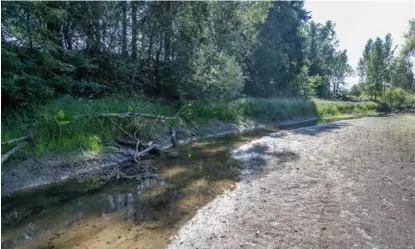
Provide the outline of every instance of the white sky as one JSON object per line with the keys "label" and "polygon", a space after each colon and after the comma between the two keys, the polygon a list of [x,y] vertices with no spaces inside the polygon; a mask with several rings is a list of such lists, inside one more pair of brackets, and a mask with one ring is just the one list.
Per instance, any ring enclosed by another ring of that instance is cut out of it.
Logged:
{"label": "white sky", "polygon": [[[350,65],[355,69],[366,43],[369,38],[383,37],[388,33],[392,33],[393,42],[394,46],[403,44],[403,33],[407,31],[408,27],[408,21],[415,16],[415,0],[381,0],[374,1],[336,0],[305,0],[305,8],[309,11],[311,11],[312,19],[317,22],[324,22],[331,19],[336,24],[335,28],[341,49],[347,49],[348,56]],[[358,78],[354,77],[346,80],[348,87],[358,82]]]}

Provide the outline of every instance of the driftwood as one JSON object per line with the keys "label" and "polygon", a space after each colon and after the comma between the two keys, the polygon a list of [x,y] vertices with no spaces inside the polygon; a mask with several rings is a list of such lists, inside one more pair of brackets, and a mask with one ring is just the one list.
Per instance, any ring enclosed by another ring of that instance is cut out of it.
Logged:
{"label": "driftwood", "polygon": [[108,113],[102,114],[99,116],[104,117],[109,117],[126,118],[135,116],[142,117],[147,119],[151,119],[168,120],[174,120],[180,118],[175,116],[173,117],[169,117],[157,115],[148,114],[133,112],[128,112],[126,113]]}
{"label": "driftwood", "polygon": [[115,141],[120,144],[131,146],[134,146],[135,147],[139,141],[138,139],[134,140],[132,139],[120,138],[116,138]]}
{"label": "driftwood", "polygon": [[29,135],[27,136],[26,136],[18,138],[12,139],[8,141],[2,143],[1,145],[6,145],[21,142],[19,141],[29,140],[27,139],[31,139],[33,138]]}
{"label": "driftwood", "polygon": [[27,140],[29,141],[33,141],[33,135],[30,131],[29,134],[26,136],[21,137],[12,139],[8,141],[2,143],[2,145],[8,145],[16,143],[18,143],[15,147],[3,155],[1,157],[1,163],[5,162],[7,160],[12,156],[21,148],[26,144],[24,143],[19,143]]}
{"label": "driftwood", "polygon": [[1,163],[5,162],[8,159],[13,155],[21,148],[22,148],[24,144],[19,144],[12,149],[3,155],[1,157]]}
{"label": "driftwood", "polygon": [[152,145],[143,150],[139,152],[134,155],[135,158],[138,158],[145,155],[155,148],[157,146],[156,144],[152,144]]}
{"label": "driftwood", "polygon": [[155,174],[150,174],[148,173],[144,175],[141,173],[134,175],[127,175],[118,169],[116,168],[113,169],[117,175],[117,178],[121,177],[127,179],[135,179],[140,180],[144,178],[155,178],[159,175]]}

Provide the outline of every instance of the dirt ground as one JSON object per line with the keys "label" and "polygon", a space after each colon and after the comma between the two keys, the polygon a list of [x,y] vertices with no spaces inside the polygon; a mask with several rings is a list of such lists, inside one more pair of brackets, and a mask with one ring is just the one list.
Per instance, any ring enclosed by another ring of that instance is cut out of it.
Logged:
{"label": "dirt ground", "polygon": [[181,228],[167,248],[349,248],[415,248],[415,115],[406,114],[391,117],[358,119],[274,133],[245,145],[233,152],[233,157],[242,162],[245,167],[242,178],[233,191],[227,191],[199,210],[195,216]]}

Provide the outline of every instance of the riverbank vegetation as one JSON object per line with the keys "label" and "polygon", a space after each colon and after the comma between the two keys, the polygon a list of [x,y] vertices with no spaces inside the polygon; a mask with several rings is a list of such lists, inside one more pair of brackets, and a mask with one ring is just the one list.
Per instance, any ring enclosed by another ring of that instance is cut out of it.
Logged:
{"label": "riverbank vegetation", "polygon": [[[134,112],[155,115],[180,117],[184,122],[196,125],[210,119],[216,119],[237,122],[248,118],[271,121],[307,116],[329,116],[353,113],[385,111],[390,107],[403,108],[414,104],[414,76],[409,71],[408,53],[413,49],[413,23],[407,35],[407,44],[395,59],[390,36],[366,46],[364,56],[357,70],[363,82],[348,92],[345,87],[345,79],[355,72],[348,62],[347,51],[339,49],[334,22],[318,23],[311,21],[311,13],[306,10],[302,1],[284,2],[75,2],[58,2],[5,2],[2,6],[2,142],[30,133],[34,134],[33,144],[28,153],[43,154],[49,151],[69,151],[79,148],[100,150],[105,142],[123,133],[137,131],[144,133],[146,129],[156,129],[157,126],[143,126],[143,117],[113,120],[102,118],[102,114]],[[352,102],[349,96],[356,96],[368,101]],[[2,145],[4,151],[11,148]]]}

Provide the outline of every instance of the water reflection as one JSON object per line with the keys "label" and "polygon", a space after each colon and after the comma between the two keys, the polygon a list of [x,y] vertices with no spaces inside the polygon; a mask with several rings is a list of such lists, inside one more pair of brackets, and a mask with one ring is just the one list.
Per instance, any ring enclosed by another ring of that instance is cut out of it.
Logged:
{"label": "water reflection", "polygon": [[[103,219],[107,219],[118,212],[125,221],[132,223],[139,223],[149,219],[148,210],[150,206],[149,202],[145,195],[149,192],[150,188],[154,190],[167,184],[164,179],[147,179],[137,184],[137,181],[128,181],[118,185],[115,191],[111,188],[104,189],[98,193],[79,197],[65,203],[51,207],[46,207],[43,211],[31,218],[37,222],[30,222],[20,226],[20,229],[12,228],[10,234],[2,233],[2,248],[13,248],[23,243],[30,241],[45,231],[39,228],[52,229],[62,228],[72,225],[74,222],[85,219],[93,215],[99,214]],[[19,213],[18,209],[14,209],[8,214],[18,219]],[[173,201],[181,196],[173,193],[171,197]],[[50,220],[55,215],[60,218]],[[52,230],[47,231],[53,235]],[[7,226],[2,228],[7,230]]]}

